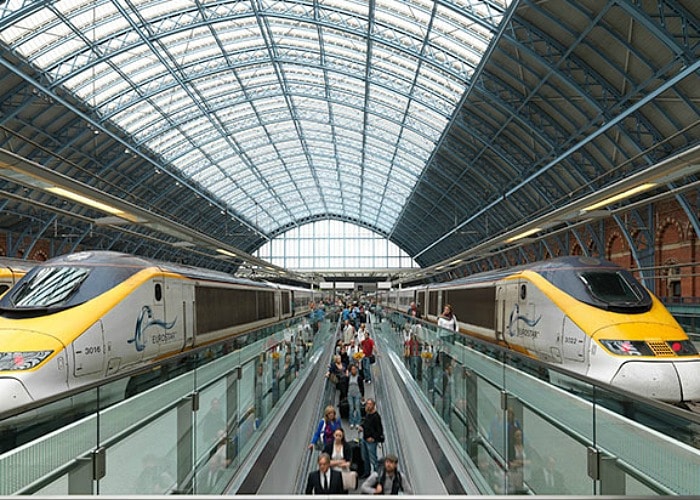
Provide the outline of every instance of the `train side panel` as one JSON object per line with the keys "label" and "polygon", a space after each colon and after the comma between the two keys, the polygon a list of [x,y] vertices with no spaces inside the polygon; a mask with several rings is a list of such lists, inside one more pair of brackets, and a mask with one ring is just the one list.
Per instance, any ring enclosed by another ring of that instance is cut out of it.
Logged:
{"label": "train side panel", "polygon": [[[101,320],[103,329],[106,333],[105,355],[106,359],[106,374],[110,375],[156,358],[165,352],[182,349],[184,341],[184,332],[182,314],[176,306],[175,300],[182,297],[182,286],[180,280],[168,280],[167,292],[163,276],[156,276],[144,282],[122,298]],[[166,317],[166,298],[172,300],[170,314]]]}

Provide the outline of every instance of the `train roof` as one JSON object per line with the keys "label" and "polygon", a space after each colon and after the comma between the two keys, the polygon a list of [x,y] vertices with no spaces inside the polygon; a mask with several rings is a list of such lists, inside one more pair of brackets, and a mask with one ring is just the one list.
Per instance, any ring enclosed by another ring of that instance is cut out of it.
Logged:
{"label": "train roof", "polygon": [[545,276],[550,273],[561,272],[589,270],[606,270],[623,269],[618,265],[606,260],[592,257],[582,256],[564,256],[528,264],[493,270],[475,274],[447,282],[431,285],[431,287],[450,286],[458,284],[470,284],[499,279],[515,273],[526,271],[533,271]]}
{"label": "train roof", "polygon": [[180,274],[189,278],[255,286],[275,288],[267,283],[255,281],[244,278],[238,278],[223,272],[197,267],[152,260],[129,254],[119,252],[97,251],[85,251],[56,257],[41,263],[43,265],[56,266],[54,265],[120,266],[144,269],[151,267],[157,267],[164,271]]}
{"label": "train roof", "polygon": [[0,257],[0,267],[6,268],[18,272],[27,272],[37,265],[43,263],[40,261],[31,261],[19,259],[4,257]]}

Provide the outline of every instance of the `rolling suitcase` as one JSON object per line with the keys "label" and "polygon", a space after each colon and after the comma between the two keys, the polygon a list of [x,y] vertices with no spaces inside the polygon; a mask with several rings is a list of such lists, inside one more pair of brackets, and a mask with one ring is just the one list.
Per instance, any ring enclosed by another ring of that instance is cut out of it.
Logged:
{"label": "rolling suitcase", "polygon": [[341,419],[345,419],[345,420],[349,419],[350,411],[349,402],[347,398],[344,398],[340,400],[339,405],[339,411]]}
{"label": "rolling suitcase", "polygon": [[353,440],[349,442],[351,449],[351,463],[350,468],[358,473],[358,476],[362,476],[364,469],[364,463],[362,457],[361,451],[360,444],[358,440]]}

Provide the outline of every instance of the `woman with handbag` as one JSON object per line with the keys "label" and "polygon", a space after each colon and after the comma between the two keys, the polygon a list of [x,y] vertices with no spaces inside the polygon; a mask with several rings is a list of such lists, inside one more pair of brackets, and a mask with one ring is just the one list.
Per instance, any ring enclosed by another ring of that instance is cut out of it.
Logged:
{"label": "woman with handbag", "polygon": [[336,411],[334,406],[330,405],[325,408],[324,417],[320,420],[317,428],[308,446],[308,449],[313,449],[315,445],[319,444],[320,449],[333,444],[334,438],[334,432],[342,426],[340,418],[336,418]]}
{"label": "woman with handbag", "polygon": [[347,365],[343,363],[340,355],[336,354],[333,361],[330,365],[326,375],[330,382],[335,385],[336,389],[340,391],[340,400],[341,400],[347,397]]}
{"label": "woman with handbag", "polygon": [[339,471],[343,476],[343,486],[346,492],[357,488],[357,473],[350,470],[352,455],[352,447],[346,442],[343,428],[335,429],[333,443],[325,446],[323,452],[328,454],[331,458],[330,464],[332,468]]}

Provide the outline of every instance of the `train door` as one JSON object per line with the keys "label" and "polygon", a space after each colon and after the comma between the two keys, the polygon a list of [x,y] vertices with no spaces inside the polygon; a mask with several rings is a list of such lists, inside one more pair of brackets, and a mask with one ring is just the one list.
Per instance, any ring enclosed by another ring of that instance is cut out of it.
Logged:
{"label": "train door", "polygon": [[536,292],[536,287],[530,285],[529,281],[518,280],[518,295],[517,293],[518,304],[516,317],[514,318],[517,323],[517,334],[520,341],[520,345],[531,351],[535,350],[535,340],[539,333],[537,327],[541,319],[537,314],[537,309],[535,299]]}
{"label": "train door", "polygon": [[424,316],[427,309],[427,291],[421,290],[416,292],[416,305],[419,312],[421,316]]}
{"label": "train door", "polygon": [[146,293],[146,304],[142,306],[136,325],[136,336],[140,341],[140,345],[135,347],[142,352],[143,361],[157,356],[161,351],[160,346],[162,338],[159,334],[170,328],[164,328],[167,326],[165,312],[165,284],[163,278],[157,278],[151,281],[151,293],[150,298]]}
{"label": "train door", "polygon": [[73,356],[73,376],[77,378],[98,373],[102,373],[104,369],[105,357],[104,334],[102,321],[98,320],[72,342]]}
{"label": "train door", "polygon": [[157,332],[155,337],[158,341],[160,353],[171,352],[174,350],[180,350],[184,347],[185,339],[184,298],[183,284],[181,280],[168,279],[164,283],[165,291],[163,303],[164,303],[164,325],[162,325],[162,331]]}
{"label": "train door", "polygon": [[282,306],[282,299],[280,291],[276,290],[273,294],[274,300],[274,316],[278,321],[284,317]]}
{"label": "train door", "polygon": [[175,320],[176,322],[173,327],[178,333],[178,337],[181,343],[180,345],[182,349],[194,345],[194,326],[193,321],[194,315],[193,311],[194,307],[194,287],[191,283],[183,282],[179,283],[180,288],[179,293],[172,305],[166,304],[166,308],[170,308],[166,311],[169,318],[174,313],[176,308],[179,308],[179,314]]}
{"label": "train door", "polygon": [[495,326],[496,324],[495,333],[495,339],[497,340],[506,341],[507,326],[506,317],[506,286],[499,284],[496,288],[496,306],[495,311],[496,317]]}
{"label": "train door", "polygon": [[518,318],[520,307],[518,296],[519,292],[519,281],[510,281],[504,282],[501,294],[503,317],[503,340],[508,343],[520,344],[518,333]]}
{"label": "train door", "polygon": [[586,335],[578,326],[574,324],[568,316],[564,316],[561,336],[562,344],[561,352],[565,361],[572,361],[582,363],[586,362]]}

